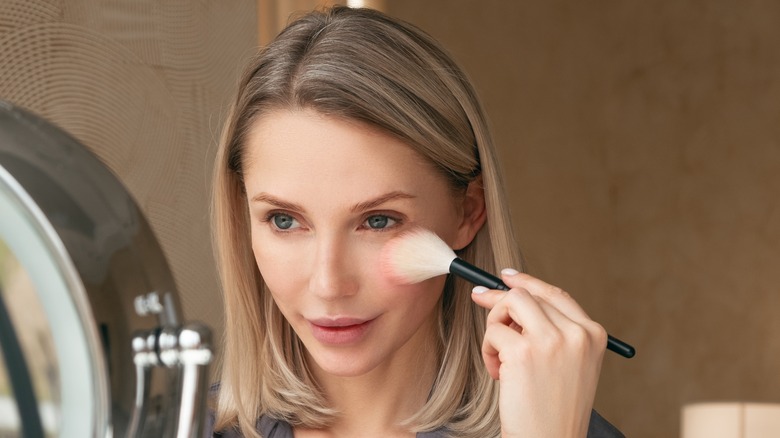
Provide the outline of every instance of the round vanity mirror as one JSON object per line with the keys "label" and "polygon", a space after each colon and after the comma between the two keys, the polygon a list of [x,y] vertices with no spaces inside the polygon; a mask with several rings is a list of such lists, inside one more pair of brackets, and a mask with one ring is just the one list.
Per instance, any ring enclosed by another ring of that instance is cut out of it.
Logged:
{"label": "round vanity mirror", "polygon": [[0,100],[0,306],[2,357],[0,364],[0,436],[34,438],[39,436],[82,437],[199,437],[206,393],[207,368],[211,358],[208,329],[198,324],[182,324],[177,292],[162,252],[139,208],[117,178],[89,151],[66,133],[32,114]]}

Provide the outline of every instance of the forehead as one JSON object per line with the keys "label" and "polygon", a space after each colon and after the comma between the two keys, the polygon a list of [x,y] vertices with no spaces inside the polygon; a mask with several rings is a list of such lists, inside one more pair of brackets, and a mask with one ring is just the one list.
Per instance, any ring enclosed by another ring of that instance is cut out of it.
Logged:
{"label": "forehead", "polygon": [[253,191],[272,191],[283,196],[288,192],[302,192],[341,191],[369,196],[374,192],[401,190],[419,192],[428,190],[448,192],[446,179],[435,169],[433,164],[405,143],[396,138],[361,123],[325,116],[309,109],[303,110],[277,110],[264,115],[257,120],[250,130],[244,152],[244,179],[249,195]]}

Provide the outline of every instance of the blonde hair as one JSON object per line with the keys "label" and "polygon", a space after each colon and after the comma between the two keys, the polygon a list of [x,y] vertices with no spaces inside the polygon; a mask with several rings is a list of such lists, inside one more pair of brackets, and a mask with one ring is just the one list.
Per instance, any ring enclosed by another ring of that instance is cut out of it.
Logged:
{"label": "blonde hair", "polygon": [[[436,165],[457,192],[482,175],[488,220],[472,242],[458,254],[468,261],[488,269],[522,265],[515,243],[492,139],[475,92],[462,71],[432,38],[410,25],[372,10],[337,7],[325,11],[309,13],[289,25],[255,58],[241,80],[218,150],[214,176],[213,211],[214,238],[225,301],[225,338],[215,430],[237,426],[245,437],[258,437],[254,423],[261,414],[311,428],[326,427],[337,413],[329,408],[307,367],[303,346],[268,294],[252,253],[247,202],[242,179],[242,157],[248,130],[260,116],[275,109],[309,108],[329,116],[358,121],[397,137]],[[412,431],[429,431],[445,426],[453,436],[484,437],[500,435],[497,385],[488,375],[480,358],[486,312],[471,302],[468,283],[449,277],[440,302],[438,360],[439,370],[426,405],[406,423]]]}

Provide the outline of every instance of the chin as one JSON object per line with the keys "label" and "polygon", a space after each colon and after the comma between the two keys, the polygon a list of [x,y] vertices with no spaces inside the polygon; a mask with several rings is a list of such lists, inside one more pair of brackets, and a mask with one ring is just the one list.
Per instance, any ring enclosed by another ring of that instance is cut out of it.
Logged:
{"label": "chin", "polygon": [[362,353],[366,352],[338,351],[316,351],[313,355],[310,349],[308,356],[310,363],[318,368],[323,372],[336,377],[358,377],[366,374],[377,367],[382,362],[378,357],[365,357]]}

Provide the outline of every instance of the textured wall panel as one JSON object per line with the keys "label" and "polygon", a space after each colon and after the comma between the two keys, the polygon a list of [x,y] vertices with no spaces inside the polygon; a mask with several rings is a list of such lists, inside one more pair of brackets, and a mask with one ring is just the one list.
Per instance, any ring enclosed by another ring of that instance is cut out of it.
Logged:
{"label": "textured wall panel", "polygon": [[209,239],[208,216],[209,179],[217,140],[229,98],[244,62],[254,52],[257,39],[255,2],[234,0],[214,2],[188,1],[94,1],[84,0],[54,1],[0,0],[0,97],[27,108],[58,124],[88,146],[121,178],[146,213],[168,259],[181,294],[186,318],[202,320],[221,330],[221,306]]}

